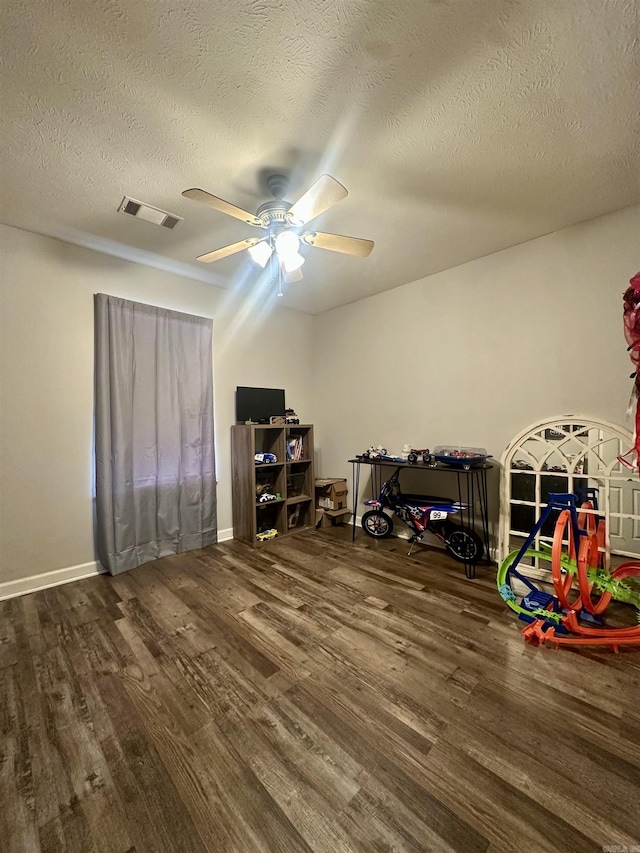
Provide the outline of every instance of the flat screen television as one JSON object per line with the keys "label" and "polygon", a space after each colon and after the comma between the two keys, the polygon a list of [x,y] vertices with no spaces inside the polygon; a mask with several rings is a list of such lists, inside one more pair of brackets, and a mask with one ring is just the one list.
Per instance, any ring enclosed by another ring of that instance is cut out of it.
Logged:
{"label": "flat screen television", "polygon": [[249,420],[258,423],[269,423],[270,417],[275,416],[285,416],[285,393],[283,389],[256,388],[238,386],[236,390],[236,422],[242,424]]}

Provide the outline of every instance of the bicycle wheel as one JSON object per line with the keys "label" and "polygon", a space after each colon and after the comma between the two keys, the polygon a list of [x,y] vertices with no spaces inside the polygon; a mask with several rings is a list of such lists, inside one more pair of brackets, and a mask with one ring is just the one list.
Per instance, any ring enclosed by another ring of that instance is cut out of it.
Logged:
{"label": "bicycle wheel", "polygon": [[475,564],[482,559],[484,548],[481,538],[471,529],[450,522],[444,525],[444,530],[446,549],[447,553],[459,562]]}
{"label": "bicycle wheel", "polygon": [[364,531],[370,536],[376,538],[386,538],[391,535],[393,528],[393,523],[391,518],[383,512],[376,510],[372,510],[367,512],[362,516],[361,525]]}

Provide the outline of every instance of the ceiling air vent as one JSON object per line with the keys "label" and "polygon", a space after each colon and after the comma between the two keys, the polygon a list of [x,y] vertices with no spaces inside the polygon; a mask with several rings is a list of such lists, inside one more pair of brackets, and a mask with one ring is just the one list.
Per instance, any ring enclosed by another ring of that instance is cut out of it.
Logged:
{"label": "ceiling air vent", "polygon": [[118,210],[142,220],[171,229],[174,229],[183,219],[183,218],[134,199],[125,196],[122,201]]}
{"label": "ceiling air vent", "polygon": [[139,203],[131,201],[132,200],[127,200],[124,206],[124,212],[136,216],[141,207]]}

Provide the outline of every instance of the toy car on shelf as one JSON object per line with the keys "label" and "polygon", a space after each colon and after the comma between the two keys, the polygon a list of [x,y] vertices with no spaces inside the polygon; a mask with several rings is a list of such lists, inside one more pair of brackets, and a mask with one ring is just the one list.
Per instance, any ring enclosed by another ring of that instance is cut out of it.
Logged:
{"label": "toy car on shelf", "polygon": [[277,458],[275,454],[266,452],[268,453],[256,453],[254,456],[254,463],[259,464],[273,463],[277,462]]}
{"label": "toy car on shelf", "polygon": [[511,468],[514,470],[524,470],[529,471],[533,470],[533,466],[525,460],[521,459],[517,459],[511,462]]}
{"label": "toy car on shelf", "polygon": [[278,537],[278,532],[276,528],[272,528],[261,532],[256,535],[256,539],[259,541],[264,541],[272,539]]}
{"label": "toy car on shelf", "polygon": [[285,424],[297,425],[300,423],[299,419],[297,415],[293,409],[285,409]]}
{"label": "toy car on shelf", "polygon": [[258,501],[260,503],[266,503],[271,501],[278,500],[278,495],[268,492],[264,492],[259,496]]}
{"label": "toy car on shelf", "polygon": [[407,461],[412,464],[417,463],[419,458],[421,457],[423,463],[428,464],[432,461],[432,456],[428,448],[420,449],[412,449],[408,452]]}
{"label": "toy car on shelf", "polygon": [[437,446],[434,450],[434,457],[437,462],[449,465],[463,468],[467,470],[475,466],[484,464],[488,458],[487,450],[483,448],[444,446]]}

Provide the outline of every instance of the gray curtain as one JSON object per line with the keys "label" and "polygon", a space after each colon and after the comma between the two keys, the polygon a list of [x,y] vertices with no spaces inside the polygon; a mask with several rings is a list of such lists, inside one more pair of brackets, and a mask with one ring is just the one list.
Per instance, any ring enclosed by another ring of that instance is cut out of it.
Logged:
{"label": "gray curtain", "polygon": [[151,560],[212,544],[217,542],[215,465],[213,431],[212,320],[180,313],[96,293],[95,302],[96,382],[96,479],[97,549],[99,560],[111,574],[121,573]]}

